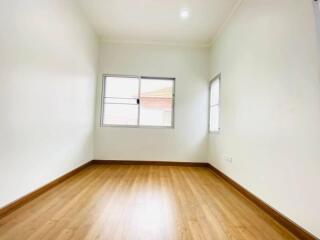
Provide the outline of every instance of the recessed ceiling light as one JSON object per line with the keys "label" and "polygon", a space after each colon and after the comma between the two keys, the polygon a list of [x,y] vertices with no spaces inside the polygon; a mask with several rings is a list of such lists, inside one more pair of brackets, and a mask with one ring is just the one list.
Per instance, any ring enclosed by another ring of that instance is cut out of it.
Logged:
{"label": "recessed ceiling light", "polygon": [[190,15],[189,10],[187,9],[182,9],[180,12],[180,17],[183,19],[187,19]]}

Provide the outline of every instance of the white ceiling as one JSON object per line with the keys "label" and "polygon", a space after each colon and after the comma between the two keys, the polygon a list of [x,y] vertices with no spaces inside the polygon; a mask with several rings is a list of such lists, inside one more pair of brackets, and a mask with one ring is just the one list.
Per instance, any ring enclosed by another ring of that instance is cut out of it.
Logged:
{"label": "white ceiling", "polygon": [[[233,8],[238,0],[78,0],[85,13],[95,28],[101,39],[112,41],[135,42],[189,44],[208,44],[219,30],[232,11]],[[183,20],[180,16],[181,9],[188,9],[190,12],[190,17]]]}

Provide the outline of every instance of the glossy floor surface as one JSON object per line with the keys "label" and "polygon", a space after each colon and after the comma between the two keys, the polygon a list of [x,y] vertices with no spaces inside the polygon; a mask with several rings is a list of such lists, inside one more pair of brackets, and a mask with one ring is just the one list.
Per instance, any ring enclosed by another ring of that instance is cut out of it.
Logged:
{"label": "glossy floor surface", "polygon": [[296,239],[267,215],[210,170],[206,168],[196,167],[164,166],[94,165],[90,166],[22,207],[4,218],[0,219],[0,240],[20,240],[35,239],[40,240],[67,239],[136,240],[169,240],[173,239],[216,240],[225,239],[258,240],[273,239],[271,240]]}

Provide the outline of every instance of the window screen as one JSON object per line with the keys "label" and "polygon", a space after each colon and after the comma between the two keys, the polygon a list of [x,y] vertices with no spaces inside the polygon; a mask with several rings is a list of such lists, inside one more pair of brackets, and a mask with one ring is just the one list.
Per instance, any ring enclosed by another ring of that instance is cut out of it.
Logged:
{"label": "window screen", "polygon": [[212,132],[219,132],[220,130],[220,84],[221,76],[219,75],[211,81],[210,86],[210,100],[209,119],[209,131]]}
{"label": "window screen", "polygon": [[136,77],[110,76],[104,76],[104,89],[102,119],[102,126],[130,126],[137,127],[141,126],[148,127],[173,127],[174,113],[174,87],[175,79],[171,78]]}

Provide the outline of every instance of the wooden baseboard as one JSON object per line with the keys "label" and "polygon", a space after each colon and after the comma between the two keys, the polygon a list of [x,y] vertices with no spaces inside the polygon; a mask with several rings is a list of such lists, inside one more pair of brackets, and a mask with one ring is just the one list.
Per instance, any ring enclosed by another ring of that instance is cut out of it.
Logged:
{"label": "wooden baseboard", "polygon": [[0,218],[6,216],[12,212],[16,210],[32,200],[36,198],[45,192],[49,190],[64,181],[82,170],[92,164],[91,161],[90,161],[73,170],[58,178],[45,185],[26,195],[16,200],[1,208],[0,209]]}
{"label": "wooden baseboard", "polygon": [[208,162],[207,167],[213,171],[214,173],[222,178],[236,189],[243,195],[258,206],[260,208],[263,210],[270,216],[288,230],[293,234],[300,239],[305,240],[318,240],[318,238],[297,224],[295,223],[285,216],[260,199],[232,179],[210,164]]}
{"label": "wooden baseboard", "polygon": [[167,166],[179,166],[198,167],[207,167],[208,165],[207,163],[201,162],[180,162],[160,161],[140,161],[116,160],[94,160],[93,159],[92,164],[107,164],[126,165],[148,165]]}

